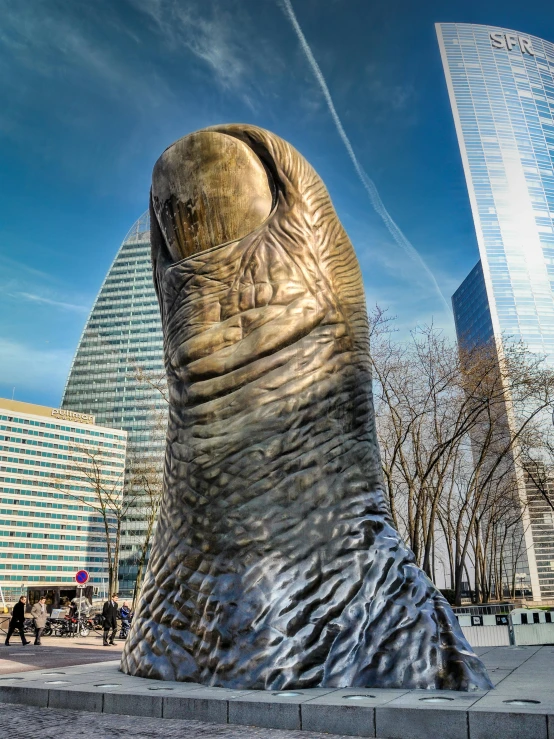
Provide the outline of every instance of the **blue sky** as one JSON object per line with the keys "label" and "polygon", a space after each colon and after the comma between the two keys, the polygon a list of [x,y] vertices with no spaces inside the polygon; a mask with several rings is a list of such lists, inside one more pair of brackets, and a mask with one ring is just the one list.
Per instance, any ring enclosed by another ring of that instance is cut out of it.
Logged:
{"label": "blue sky", "polygon": [[[0,193],[0,396],[32,402],[57,405],[85,319],[116,251],[132,224],[146,208],[152,166],[164,147],[194,129],[223,122],[247,122],[266,127],[291,142],[320,172],[359,256],[370,306],[377,302],[397,317],[401,331],[432,320],[453,336],[452,319],[427,274],[397,246],[372,207],[340,139],[320,89],[292,27],[277,0],[25,0],[0,0]],[[431,269],[447,299],[478,259],[476,240],[434,28],[436,20],[500,25],[554,41],[554,6],[542,0],[422,0],[292,0],[298,20],[323,73],[339,115],[361,165],[376,184],[388,211]]]}

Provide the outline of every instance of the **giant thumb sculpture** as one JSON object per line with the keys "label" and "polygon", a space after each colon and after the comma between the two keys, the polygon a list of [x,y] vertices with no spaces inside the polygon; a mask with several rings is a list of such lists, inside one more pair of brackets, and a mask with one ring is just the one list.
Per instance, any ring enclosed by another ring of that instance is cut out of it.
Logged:
{"label": "giant thumb sculpture", "polygon": [[141,599],[123,655],[122,668],[126,674],[236,688],[275,689],[317,687],[436,688],[466,690],[492,687],[484,667],[467,643],[446,600],[423,573],[393,527],[383,493],[372,400],[367,313],[358,261],[319,176],[294,148],[266,130],[244,125],[225,125],[197,132],[176,142],[164,152],[154,168],[151,201],[153,271],[162,317],[170,404],[163,501]]}

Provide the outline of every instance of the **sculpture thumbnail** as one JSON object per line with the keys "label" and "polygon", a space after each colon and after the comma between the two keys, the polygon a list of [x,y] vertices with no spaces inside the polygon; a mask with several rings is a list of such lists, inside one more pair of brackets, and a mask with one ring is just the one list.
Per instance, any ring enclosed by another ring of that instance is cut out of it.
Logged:
{"label": "sculpture thumbnail", "polygon": [[168,147],[154,167],[151,197],[151,232],[154,279],[161,309],[170,402],[163,502],[142,595],[123,654],[122,669],[128,674],[235,688],[269,689],[338,687],[438,688],[468,690],[492,687],[483,666],[468,645],[447,602],[417,565],[392,524],[383,492],[373,410],[367,316],[362,279],[356,256],[319,175],[291,145],[265,130],[247,125],[224,125],[192,133]]}

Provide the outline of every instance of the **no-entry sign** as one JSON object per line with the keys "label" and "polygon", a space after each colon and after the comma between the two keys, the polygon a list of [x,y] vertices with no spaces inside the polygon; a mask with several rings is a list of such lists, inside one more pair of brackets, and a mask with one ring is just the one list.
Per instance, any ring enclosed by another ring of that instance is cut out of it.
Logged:
{"label": "no-entry sign", "polygon": [[85,584],[89,579],[89,573],[85,570],[80,570],[76,573],[75,578],[76,582],[81,585]]}

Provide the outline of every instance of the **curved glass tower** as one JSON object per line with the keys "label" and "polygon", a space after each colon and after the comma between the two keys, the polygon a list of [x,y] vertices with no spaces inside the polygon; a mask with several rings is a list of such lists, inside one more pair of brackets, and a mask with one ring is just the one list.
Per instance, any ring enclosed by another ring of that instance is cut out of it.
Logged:
{"label": "curved glass tower", "polygon": [[[126,488],[128,492],[133,470],[133,460],[149,458],[163,465],[164,434],[159,432],[167,411],[165,400],[155,385],[164,382],[163,339],[158,304],[152,280],[149,214],[145,213],[136,222],[126,236],[104,281],[84,328],[71,368],[63,396],[62,407],[95,414],[97,423],[128,431]],[[120,569],[120,589],[124,593],[133,589],[135,576],[134,555],[138,548],[143,523],[139,515],[130,517],[125,526],[122,539],[122,565]]]}
{"label": "curved glass tower", "polygon": [[498,339],[503,334],[519,338],[534,352],[546,355],[554,366],[554,44],[510,29],[466,24],[443,23],[436,26],[474,219],[494,333]]}
{"label": "curved glass tower", "polygon": [[[544,356],[554,368],[554,43],[509,29],[471,24],[439,23],[436,28],[470,199],[481,259],[456,293],[453,300],[459,343],[492,335],[499,347],[504,337],[522,341],[534,353]],[[522,576],[532,588],[534,599],[554,598],[554,531],[552,513],[543,497],[519,475],[518,486],[521,500],[527,562],[522,568]]]}

